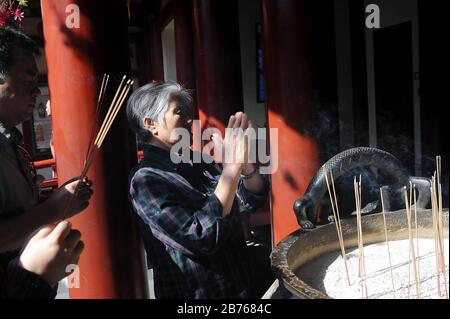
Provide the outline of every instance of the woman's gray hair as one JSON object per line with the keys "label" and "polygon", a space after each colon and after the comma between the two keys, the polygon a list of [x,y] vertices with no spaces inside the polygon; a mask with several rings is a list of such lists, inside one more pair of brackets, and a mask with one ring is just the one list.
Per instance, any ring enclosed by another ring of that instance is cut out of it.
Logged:
{"label": "woman's gray hair", "polygon": [[147,143],[151,137],[149,132],[144,125],[144,119],[148,118],[156,122],[165,127],[165,122],[164,117],[168,110],[170,102],[175,98],[181,98],[190,103],[193,101],[188,91],[179,84],[175,82],[160,82],[145,85],[133,92],[127,103],[127,117],[132,130],[137,134],[138,142],[141,144]]}

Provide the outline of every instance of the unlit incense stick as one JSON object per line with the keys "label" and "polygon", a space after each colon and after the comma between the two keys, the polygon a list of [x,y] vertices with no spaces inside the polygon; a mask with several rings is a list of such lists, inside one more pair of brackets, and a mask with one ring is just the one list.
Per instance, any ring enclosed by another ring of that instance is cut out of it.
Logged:
{"label": "unlit incense stick", "polygon": [[93,123],[91,131],[91,136],[90,136],[88,148],[86,153],[85,164],[83,165],[86,165],[87,160],[93,146],[93,144],[95,133],[96,128],[98,125],[100,111],[101,109],[107,88],[110,76],[106,74],[104,74],[99,94],[97,102],[97,104],[94,116]]}
{"label": "unlit incense stick", "polygon": [[[96,137],[93,145],[88,148],[88,152],[82,174],[81,173],[80,181],[84,181],[91,166],[94,160],[96,154],[101,147],[103,142],[113,123],[130,89],[133,82],[130,80],[128,80],[124,87],[123,85],[126,79],[126,76],[124,76],[121,81],[106,115],[104,120]],[[70,198],[66,207],[64,211],[64,216],[66,216],[66,213],[72,204],[77,195],[79,190],[79,185],[82,183],[77,183],[74,193]],[[106,84],[108,82],[103,82],[102,87],[100,91],[100,96],[105,94]],[[102,101],[103,97],[99,96],[98,101]]]}

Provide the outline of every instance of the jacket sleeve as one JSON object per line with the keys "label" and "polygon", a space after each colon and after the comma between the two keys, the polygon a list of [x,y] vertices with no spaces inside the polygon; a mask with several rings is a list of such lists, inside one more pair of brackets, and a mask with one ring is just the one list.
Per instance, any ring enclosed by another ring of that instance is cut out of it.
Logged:
{"label": "jacket sleeve", "polygon": [[54,299],[57,293],[56,288],[52,288],[48,283],[39,276],[31,272],[30,272],[18,265],[18,259],[14,259],[9,263],[7,268],[0,283],[0,299]]}
{"label": "jacket sleeve", "polygon": [[267,175],[261,175],[263,182],[263,189],[258,193],[254,193],[246,189],[244,184],[244,180],[241,179],[238,186],[237,195],[240,201],[242,206],[248,211],[253,211],[262,207],[266,204],[270,188],[270,184],[269,179]]}
{"label": "jacket sleeve", "polygon": [[179,189],[168,178],[148,169],[140,169],[133,177],[130,184],[130,199],[135,211],[150,228],[153,235],[166,245],[174,249],[181,251],[185,254],[203,256],[215,253],[225,242],[231,231],[231,219],[222,217],[223,206],[214,193],[207,196],[199,208],[194,210],[184,201]]}

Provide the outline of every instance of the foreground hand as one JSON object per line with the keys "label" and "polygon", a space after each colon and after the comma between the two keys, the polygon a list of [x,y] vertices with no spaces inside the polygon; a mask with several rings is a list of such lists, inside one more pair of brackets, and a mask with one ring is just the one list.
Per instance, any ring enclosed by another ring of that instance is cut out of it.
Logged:
{"label": "foreground hand", "polygon": [[50,225],[42,227],[29,241],[26,245],[19,259],[21,267],[42,277],[49,285],[53,287],[61,280],[70,274],[66,272],[67,265],[77,264],[81,253],[84,248],[84,243],[80,241],[81,233],[76,230],[72,230],[70,222],[64,221],[56,225]]}

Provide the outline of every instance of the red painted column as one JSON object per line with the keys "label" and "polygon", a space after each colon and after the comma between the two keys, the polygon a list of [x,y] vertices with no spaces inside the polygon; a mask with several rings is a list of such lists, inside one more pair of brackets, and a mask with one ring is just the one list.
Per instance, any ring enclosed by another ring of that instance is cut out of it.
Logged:
{"label": "red painted column", "polygon": [[311,179],[319,168],[319,148],[313,138],[305,132],[309,129],[312,118],[315,85],[313,77],[314,73],[313,56],[308,19],[308,11],[305,4],[307,0],[263,0],[263,15],[266,87],[266,105],[268,113],[268,121],[270,128],[278,129],[278,141],[271,141],[272,145],[278,142],[278,169],[272,176],[272,223],[274,240],[275,244],[293,231],[299,228],[293,210],[293,203],[299,196],[303,195]]}
{"label": "red painted column", "polygon": [[[127,10],[126,1],[82,0],[46,0],[41,2],[49,77],[49,86],[51,91],[55,149],[56,153],[58,174],[60,183],[81,173],[89,141],[98,92],[104,71],[118,78],[128,73]],[[129,210],[127,198],[128,191],[128,175],[132,166],[136,161],[136,151],[132,137],[128,131],[124,109],[119,115],[106,140],[103,148],[90,170],[89,177],[93,182],[95,193],[87,210],[72,220],[75,228],[80,229],[86,247],[80,259],[80,287],[70,289],[70,298],[146,298],[146,288],[143,274],[142,252],[133,214]],[[80,13],[80,27],[68,28],[66,21],[68,5],[77,5]]]}
{"label": "red painted column", "polygon": [[242,85],[238,16],[238,6],[236,0],[193,0],[195,55],[197,79],[197,93],[198,107],[203,128],[213,126],[223,131],[227,124],[229,116],[243,108]]}

